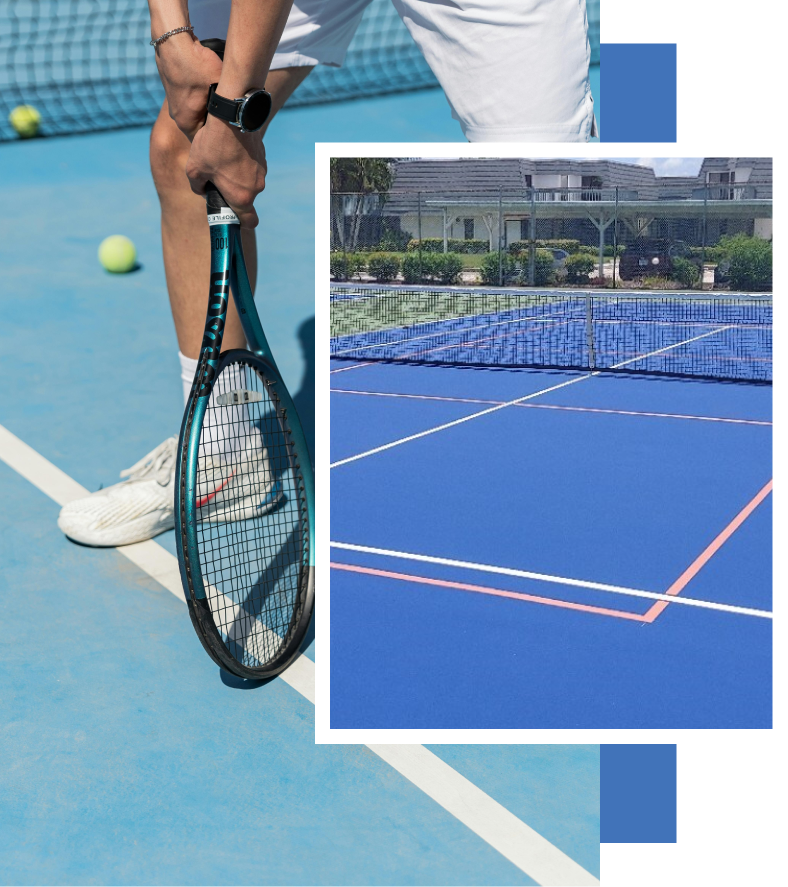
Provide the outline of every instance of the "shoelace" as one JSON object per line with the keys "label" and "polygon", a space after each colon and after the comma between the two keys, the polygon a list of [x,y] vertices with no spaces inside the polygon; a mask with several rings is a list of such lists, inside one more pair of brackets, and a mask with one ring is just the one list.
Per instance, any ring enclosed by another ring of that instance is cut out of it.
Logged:
{"label": "shoelace", "polygon": [[173,436],[162,443],[131,467],[120,472],[120,477],[133,481],[143,480],[153,476],[160,485],[166,486],[169,482],[172,475],[173,463],[175,459],[177,446],[177,437]]}

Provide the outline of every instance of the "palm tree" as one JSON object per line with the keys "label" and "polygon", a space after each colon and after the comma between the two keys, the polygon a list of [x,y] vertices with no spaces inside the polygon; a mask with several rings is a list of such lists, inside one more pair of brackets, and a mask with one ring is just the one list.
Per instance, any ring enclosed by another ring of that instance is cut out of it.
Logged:
{"label": "palm tree", "polygon": [[343,250],[347,250],[345,231],[345,202],[348,196],[352,195],[353,216],[350,227],[349,246],[351,251],[355,250],[358,240],[364,209],[368,202],[363,195],[382,192],[382,204],[393,180],[393,161],[389,159],[373,158],[331,158],[330,167],[332,220],[336,229],[337,241]]}

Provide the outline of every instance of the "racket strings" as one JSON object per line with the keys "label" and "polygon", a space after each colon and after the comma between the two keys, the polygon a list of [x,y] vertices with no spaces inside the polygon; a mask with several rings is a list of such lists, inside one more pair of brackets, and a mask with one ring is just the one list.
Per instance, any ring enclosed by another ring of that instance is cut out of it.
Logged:
{"label": "racket strings", "polygon": [[233,658],[251,668],[271,663],[289,642],[303,611],[304,578],[309,559],[306,497],[287,420],[273,387],[249,365],[238,362],[226,365],[217,380],[202,425],[197,476],[197,539],[203,582],[216,627]]}

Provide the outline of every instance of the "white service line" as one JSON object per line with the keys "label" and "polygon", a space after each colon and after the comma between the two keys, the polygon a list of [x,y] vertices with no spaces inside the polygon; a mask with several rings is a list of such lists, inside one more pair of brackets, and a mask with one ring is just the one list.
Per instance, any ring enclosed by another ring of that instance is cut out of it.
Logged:
{"label": "white service line", "polygon": [[[554,386],[543,389],[520,398],[514,399],[464,417],[391,442],[330,464],[330,468],[338,467],[436,433],[509,407],[520,404],[540,396],[597,376],[603,371],[595,370]],[[675,349],[734,327],[734,325],[727,325],[679,342],[624,360],[608,368],[614,370]]]}
{"label": "white service line", "polygon": [[[368,745],[372,751],[534,880],[546,887],[597,885],[599,881],[570,858],[432,753],[419,745]],[[0,459],[60,505],[89,494],[87,490],[0,424]],[[156,542],[152,540],[115,549],[181,600],[185,600],[181,583],[177,559]],[[315,665],[308,657],[301,655],[279,677],[313,704],[315,700]]]}
{"label": "white service line", "polygon": [[409,442],[425,437],[515,405],[591,378],[595,373],[578,376],[553,386],[540,390],[519,398],[496,405],[470,415],[391,442],[330,464],[332,469],[396,447]]}
{"label": "white service line", "polygon": [[423,746],[415,745],[368,745],[370,749],[519,868],[541,885],[562,885],[566,887],[581,887],[600,884],[596,878],[505,808]]}
{"label": "white service line", "polygon": [[332,541],[329,545],[333,548],[366,554],[484,572],[567,586],[584,588],[617,594],[667,602],[675,604],[772,619],[772,613],[768,611],[682,597],[627,587],[551,575],[511,568],[495,566],[440,557],[410,553]]}

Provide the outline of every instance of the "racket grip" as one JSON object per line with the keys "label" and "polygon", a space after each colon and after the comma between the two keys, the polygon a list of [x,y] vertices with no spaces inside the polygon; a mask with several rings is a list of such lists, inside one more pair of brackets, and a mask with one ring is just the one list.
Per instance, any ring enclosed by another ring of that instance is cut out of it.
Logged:
{"label": "racket grip", "polygon": [[227,206],[226,202],[216,186],[212,182],[208,181],[205,186],[205,190],[204,194],[206,201],[208,215],[220,213],[222,206]]}

